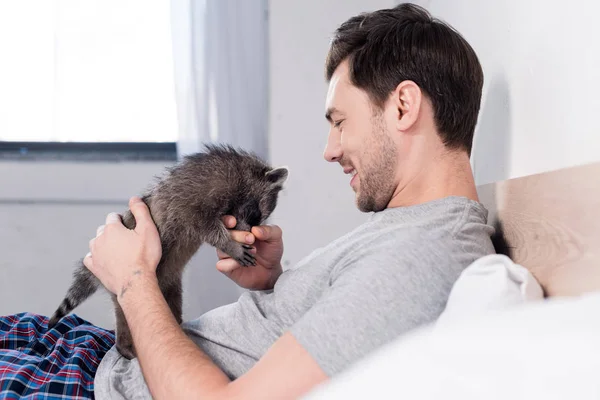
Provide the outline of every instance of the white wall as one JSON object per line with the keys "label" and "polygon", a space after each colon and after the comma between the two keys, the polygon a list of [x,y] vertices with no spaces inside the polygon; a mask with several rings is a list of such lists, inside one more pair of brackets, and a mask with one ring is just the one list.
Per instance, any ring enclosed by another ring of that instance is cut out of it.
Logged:
{"label": "white wall", "polygon": [[[566,5],[538,0],[479,1],[475,0],[422,0],[432,13],[448,21],[466,36],[480,57],[486,76],[482,109],[477,130],[474,158],[477,182],[483,183],[600,160],[600,135],[596,134],[595,117],[600,106],[600,99],[594,95],[600,88],[600,52],[590,38],[600,37],[600,27],[593,19],[600,11],[598,3],[575,0]],[[322,157],[328,127],[323,117],[326,86],[323,75],[324,60],[331,34],[342,21],[360,12],[393,6],[397,0],[338,0],[293,2],[271,0],[269,4],[270,36],[270,157],[275,165],[289,165],[291,176],[272,221],[283,226],[286,246],[284,265],[293,265],[315,248],[322,246],[362,222],[368,216],[356,210],[353,193],[339,165],[326,163]],[[73,261],[87,252],[87,242],[107,212],[125,207],[128,196],[137,192],[163,167],[159,164],[21,164],[2,162],[0,166],[0,314],[28,311],[50,314],[68,287]],[[191,316],[236,298],[239,292],[214,270],[214,250],[208,247],[194,258],[187,281],[186,314]],[[103,326],[110,326],[112,318],[102,295],[97,296],[77,311],[79,315]],[[14,204],[18,199],[38,201],[34,204]],[[47,199],[64,201],[48,205]]]}
{"label": "white wall", "polygon": [[[318,246],[324,245],[364,220],[367,216],[356,210],[349,182],[339,166],[326,163],[322,157],[328,128],[323,116],[326,87],[323,74],[324,62],[330,36],[340,23],[356,13],[392,6],[392,0],[365,1],[361,0],[312,0],[302,2],[270,1],[270,156],[275,164],[289,165],[292,174],[272,222],[283,225],[286,245],[284,264],[288,267]],[[69,284],[73,263],[87,252],[87,243],[108,212],[124,210],[129,196],[138,193],[165,166],[159,163],[132,163],[0,162],[0,315],[27,311],[50,315],[61,300]],[[240,292],[229,280],[214,269],[216,258],[213,248],[206,247],[197,254],[188,268],[184,311],[187,317],[193,317],[216,306],[235,300]],[[76,310],[77,314],[101,326],[111,327],[113,318],[106,294],[97,294]]]}
{"label": "white wall", "polygon": [[[600,99],[600,48],[595,42],[600,35],[600,24],[595,23],[600,11],[600,2],[577,0],[564,4],[557,1],[527,0],[484,1],[478,0],[416,0],[435,15],[447,21],[460,31],[474,47],[484,68],[485,83],[472,160],[477,184],[481,184],[600,160],[600,134],[597,121]],[[286,247],[284,259],[289,265],[360,223],[367,216],[355,210],[352,190],[338,165],[326,163],[322,157],[328,128],[323,117],[326,88],[323,77],[323,66],[330,35],[339,24],[352,15],[398,4],[398,0],[352,1],[339,0],[294,2],[272,0],[270,4],[271,91],[270,96],[270,155],[275,164],[289,165],[291,176],[273,221],[283,225]]]}
{"label": "white wall", "polygon": [[600,3],[587,0],[573,0],[567,3],[554,0],[514,0],[492,1],[470,0],[430,0],[421,2],[435,15],[450,23],[467,38],[479,56],[485,72],[485,83],[481,113],[476,134],[473,160],[478,184],[593,162],[600,161],[600,137],[598,118],[600,107],[600,49],[598,42],[600,27],[596,20],[600,12]]}
{"label": "white wall", "polygon": [[348,18],[359,13],[393,6],[393,0],[333,0],[287,1],[271,0],[269,4],[270,37],[270,158],[275,165],[287,165],[290,170],[290,177],[272,221],[282,226],[285,240],[284,265],[293,265],[315,248],[322,246],[364,221],[367,215],[359,212],[354,205],[354,194],[349,184],[349,178],[344,175],[339,165],[327,163],[322,156],[328,134],[328,126],[324,119],[326,86],[324,76],[324,64],[330,38],[337,27]]}
{"label": "white wall", "polygon": [[[88,252],[88,242],[95,234],[96,227],[104,223],[107,212],[126,210],[129,196],[137,194],[163,170],[164,164],[146,162],[128,163],[0,162],[0,315],[29,311],[49,316],[60,303],[70,283],[71,275],[75,262]],[[187,318],[192,318],[215,307],[235,300],[239,295],[239,290],[224,276],[215,270],[216,255],[212,247],[206,246],[195,256],[186,270],[184,304],[184,313]],[[113,328],[113,316],[111,303],[107,294],[98,293],[74,311],[76,314],[98,325],[108,328]]]}

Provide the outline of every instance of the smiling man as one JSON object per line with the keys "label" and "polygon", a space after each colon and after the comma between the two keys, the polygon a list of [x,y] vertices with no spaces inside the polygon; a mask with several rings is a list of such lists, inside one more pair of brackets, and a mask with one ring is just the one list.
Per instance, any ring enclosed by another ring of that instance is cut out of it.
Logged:
{"label": "smiling man", "polygon": [[[153,396],[158,399],[197,398],[297,398],[382,345],[423,324],[433,322],[444,309],[451,288],[461,271],[476,259],[494,252],[490,237],[493,230],[487,223],[487,211],[478,201],[469,159],[480,104],[483,73],[474,51],[459,34],[418,7],[406,4],[354,17],[338,27],[326,60],[326,75],[329,85],[325,106],[330,128],[324,155],[327,161],[337,163],[350,175],[358,209],[372,214],[367,222],[322,249],[313,252],[293,268],[284,272],[280,263],[283,252],[282,230],[276,226],[253,227],[252,233],[231,231],[236,241],[254,243],[258,264],[246,269],[222,253],[216,267],[248,291],[235,302],[178,326],[157,285],[155,270],[160,258],[160,241],[145,204],[135,199],[129,205],[138,222],[135,231],[126,230],[115,215],[108,216],[106,225],[91,243],[91,254],[84,263],[118,297],[132,332],[139,359],[128,361],[113,348],[102,361],[96,376],[96,397],[134,398]],[[236,226],[231,217],[223,218],[227,227]]]}

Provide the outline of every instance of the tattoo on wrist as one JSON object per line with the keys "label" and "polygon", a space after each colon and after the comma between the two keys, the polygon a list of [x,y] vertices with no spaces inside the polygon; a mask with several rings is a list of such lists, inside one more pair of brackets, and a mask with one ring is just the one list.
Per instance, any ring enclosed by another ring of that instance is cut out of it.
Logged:
{"label": "tattoo on wrist", "polygon": [[127,284],[122,287],[121,292],[119,296],[122,299],[127,290],[131,287],[131,282],[130,280]]}
{"label": "tattoo on wrist", "polygon": [[[121,289],[121,291],[119,297],[120,298],[122,299],[127,290],[132,286],[132,281],[133,277],[128,280],[128,281]],[[133,276],[139,275],[143,274],[141,270],[137,270],[133,272]]]}

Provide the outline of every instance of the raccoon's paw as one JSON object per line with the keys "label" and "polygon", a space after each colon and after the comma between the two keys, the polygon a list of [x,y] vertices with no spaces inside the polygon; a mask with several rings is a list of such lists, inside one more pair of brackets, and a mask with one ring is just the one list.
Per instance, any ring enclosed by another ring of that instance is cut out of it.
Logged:
{"label": "raccoon's paw", "polygon": [[246,267],[256,265],[255,257],[252,253],[253,247],[249,245],[240,243],[233,240],[229,240],[221,246],[214,246],[221,250],[221,251],[237,261],[241,265]]}
{"label": "raccoon's paw", "polygon": [[244,267],[252,266],[256,265],[256,261],[255,257],[251,252],[253,246],[242,244],[236,247],[239,248],[235,255],[230,255]]}

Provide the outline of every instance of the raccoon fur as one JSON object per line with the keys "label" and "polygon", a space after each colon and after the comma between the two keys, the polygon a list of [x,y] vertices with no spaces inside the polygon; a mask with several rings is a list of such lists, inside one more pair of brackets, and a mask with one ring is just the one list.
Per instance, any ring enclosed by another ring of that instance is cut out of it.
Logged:
{"label": "raccoon fur", "polygon": [[[250,251],[253,247],[233,241],[222,221],[224,215],[233,215],[238,223],[234,229],[248,231],[253,227],[263,224],[276,207],[278,196],[288,175],[287,168],[273,168],[254,154],[231,146],[210,144],[202,152],[187,156],[179,163],[168,169],[166,175],[149,188],[141,197],[148,207],[159,232],[162,246],[162,256],[156,271],[160,289],[178,323],[182,322],[182,274],[185,266],[203,243],[207,243],[226,253],[246,267],[254,265],[256,260]],[[49,321],[49,329],[94,293],[102,284],[86,267],[81,259],[74,270],[72,282],[64,299]],[[122,355],[129,359],[136,357],[132,338],[123,313],[117,301],[116,296],[112,295],[116,316],[117,348]],[[122,222],[128,229],[134,229],[137,223],[128,209],[122,216]]]}

